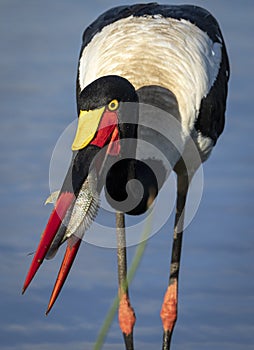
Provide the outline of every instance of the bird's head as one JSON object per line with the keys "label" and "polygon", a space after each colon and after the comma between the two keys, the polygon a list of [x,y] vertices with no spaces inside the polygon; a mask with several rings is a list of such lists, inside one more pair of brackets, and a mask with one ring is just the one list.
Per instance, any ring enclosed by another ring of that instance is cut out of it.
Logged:
{"label": "bird's head", "polygon": [[[104,185],[107,199],[114,208],[126,212],[130,211],[133,208],[127,207],[119,207],[118,203],[123,202],[129,194],[126,191],[126,183],[131,179],[135,179],[135,158],[137,134],[138,116],[138,97],[135,89],[129,81],[121,77],[112,75],[102,77],[96,80],[84,88],[79,95],[77,99],[78,109],[79,114],[76,134],[72,146],[73,155],[72,160],[61,190],[59,194],[59,199],[66,193],[71,193],[75,196],[74,200],[78,197],[84,184],[89,178],[95,192],[99,193]],[[135,192],[133,186],[128,190]],[[96,188],[93,187],[96,181]]]}
{"label": "bird's head", "polygon": [[134,87],[128,80],[118,76],[109,75],[99,78],[84,88],[78,96],[77,101],[79,113],[79,118],[77,132],[72,147],[72,151],[77,151],[84,150],[91,145],[97,146],[101,148],[108,145],[107,154],[123,156],[124,150],[120,146],[122,139],[129,138],[137,138],[138,108],[137,104],[138,98]]}
{"label": "bird's head", "polygon": [[[77,196],[84,181],[93,168],[96,173],[99,191],[102,188],[104,179],[103,176],[106,172],[105,167],[118,159],[128,158],[135,158],[135,141],[137,137],[138,109],[138,98],[135,89],[129,81],[121,77],[112,75],[99,78],[83,89],[77,99],[79,113],[77,131],[72,145],[73,157],[70,169],[72,176],[68,175],[63,187],[63,191],[72,189],[75,195]],[[126,140],[132,140],[127,143]]]}

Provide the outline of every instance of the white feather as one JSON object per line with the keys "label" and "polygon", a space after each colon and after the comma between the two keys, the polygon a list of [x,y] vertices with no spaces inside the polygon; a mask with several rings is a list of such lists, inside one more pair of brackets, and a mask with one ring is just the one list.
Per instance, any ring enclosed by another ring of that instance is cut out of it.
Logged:
{"label": "white feather", "polygon": [[206,33],[193,24],[186,20],[179,20],[157,16],[147,16],[143,17],[130,17],[122,19],[103,28],[84,49],[81,56],[79,70],[79,82],[82,89],[97,78],[110,74],[120,75],[128,79],[136,89],[146,85],[158,85],[166,88],[173,92],[177,99],[182,122],[182,130],[185,135],[189,135],[193,129],[200,107],[201,99],[207,95],[217,76],[221,60],[221,43],[213,43]]}

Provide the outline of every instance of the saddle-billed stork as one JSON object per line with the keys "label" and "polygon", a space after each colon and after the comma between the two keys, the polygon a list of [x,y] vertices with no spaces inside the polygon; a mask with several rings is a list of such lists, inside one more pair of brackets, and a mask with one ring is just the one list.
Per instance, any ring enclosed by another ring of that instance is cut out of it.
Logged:
{"label": "saddle-billed stork", "polygon": [[[34,257],[23,287],[24,292],[45,258],[51,258],[63,241],[67,240],[67,248],[48,307],[47,314],[60,291],[75,257],[85,230],[93,220],[99,205],[99,194],[104,186],[107,200],[116,209],[118,240],[119,314],[119,323],[124,336],[126,349],[133,349],[133,331],[135,315],[129,299],[126,283],[126,250],[124,232],[124,214],[137,215],[146,211],[162,186],[172,169],[177,173],[177,198],[171,264],[169,281],[161,311],[164,332],[163,339],[163,349],[169,349],[173,330],[177,316],[178,281],[186,199],[190,182],[199,165],[208,158],[224,127],[229,69],[229,62],[223,37],[216,19],[205,9],[192,5],[172,6],[150,3],[127,6],[119,6],[104,13],[85,30],[79,59],[76,88],[77,97],[78,127],[72,147],[73,153],[71,164]],[[153,145],[159,152],[147,151],[143,143]],[[134,180],[143,186],[141,193]]]}

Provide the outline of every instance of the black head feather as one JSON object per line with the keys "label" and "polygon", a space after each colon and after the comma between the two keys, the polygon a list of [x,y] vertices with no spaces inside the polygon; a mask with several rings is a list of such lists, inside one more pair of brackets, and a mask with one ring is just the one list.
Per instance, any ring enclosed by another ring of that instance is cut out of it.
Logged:
{"label": "black head feather", "polygon": [[131,83],[126,79],[119,76],[110,75],[108,76],[104,76],[94,81],[90,84],[84,88],[78,97],[78,104],[79,110],[91,110],[105,106],[114,99],[116,99],[120,102],[138,102],[138,98],[135,89]]}

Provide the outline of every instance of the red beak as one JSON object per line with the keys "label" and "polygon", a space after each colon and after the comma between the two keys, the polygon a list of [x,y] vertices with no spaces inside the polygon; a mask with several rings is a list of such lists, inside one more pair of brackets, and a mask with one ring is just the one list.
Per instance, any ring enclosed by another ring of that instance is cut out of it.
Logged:
{"label": "red beak", "polygon": [[[102,108],[103,114],[97,131],[95,130],[94,138],[83,148],[78,149],[79,144],[82,144],[82,132],[78,131],[75,141],[76,152],[73,157],[71,165],[67,174],[55,206],[51,214],[46,227],[43,233],[29,270],[24,283],[22,294],[23,294],[31,282],[42,263],[47,254],[52,257],[52,247],[56,245],[53,250],[54,256],[54,249],[58,247],[62,242],[66,231],[62,229],[63,224],[68,226],[68,223],[62,221],[66,216],[67,211],[72,214],[77,203],[79,193],[88,176],[91,169],[89,169],[92,161],[101,148],[108,144],[106,154],[113,155],[118,155],[120,151],[119,134],[117,126],[117,113],[108,111]],[[54,303],[67,277],[79,248],[81,242],[81,238],[72,233],[68,239],[65,255],[52,293],[46,314],[48,314]],[[99,162],[99,169],[95,169],[98,174],[102,166],[103,162]],[[71,216],[68,213],[67,217]]]}
{"label": "red beak", "polygon": [[57,201],[54,209],[52,212],[47,225],[43,233],[37,249],[33,259],[25,281],[23,288],[22,294],[23,294],[31,282],[35,274],[39,268],[43,261],[57,232],[68,209],[74,201],[75,197],[74,193],[69,192],[65,192],[60,194],[60,196]]}

